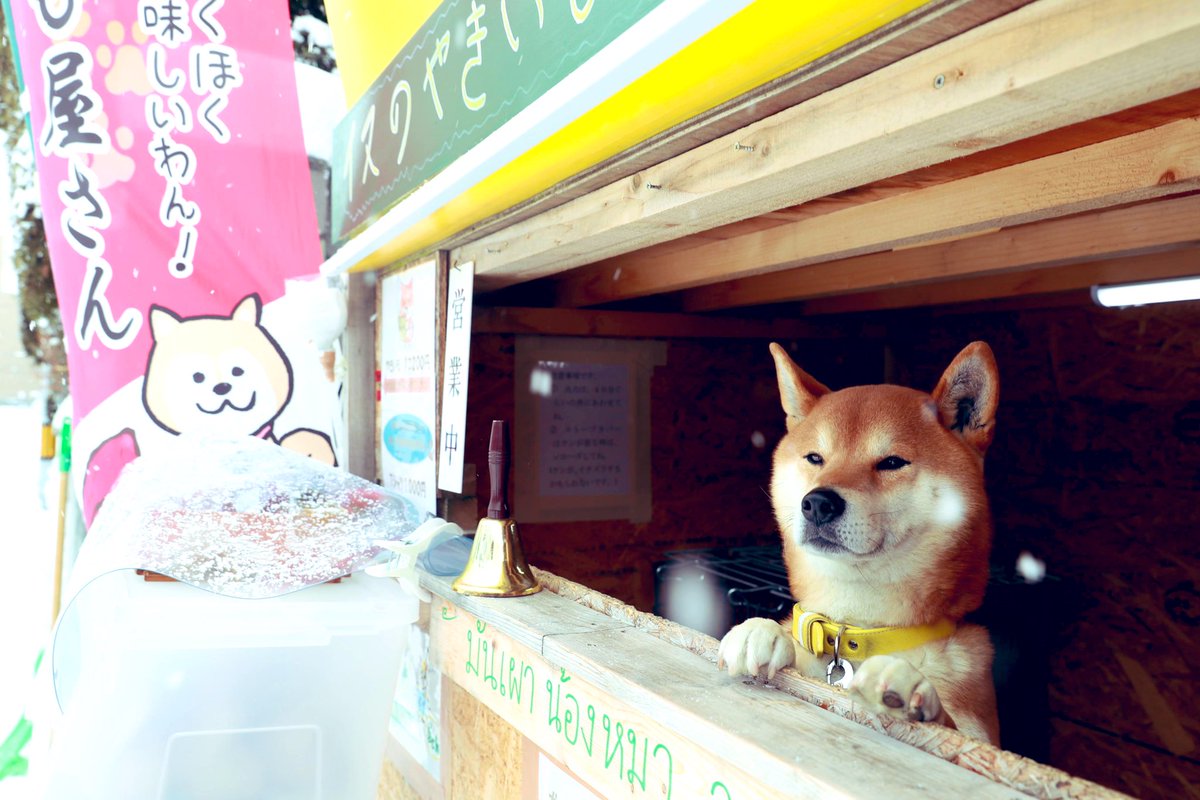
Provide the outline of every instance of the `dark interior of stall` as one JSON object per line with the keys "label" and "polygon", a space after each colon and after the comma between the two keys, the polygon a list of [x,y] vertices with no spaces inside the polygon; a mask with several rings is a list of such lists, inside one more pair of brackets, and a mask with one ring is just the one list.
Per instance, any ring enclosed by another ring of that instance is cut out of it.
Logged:
{"label": "dark interior of stall", "polygon": [[[1200,302],[1114,310],[1095,307],[1086,296],[1055,297],[814,318],[836,334],[785,341],[797,363],[832,388],[889,381],[930,391],[954,355],[971,340],[985,340],[995,352],[1002,382],[996,437],[986,458],[986,477],[995,529],[991,584],[979,618],[993,633],[1004,747],[1138,797],[1194,796],[1200,784],[1200,694],[1193,665],[1200,662],[1200,538],[1194,535],[1200,459]],[[647,523],[610,520],[520,526],[530,563],[716,636],[747,616],[784,616],[789,603],[767,488],[773,447],[785,430],[767,340],[722,337],[720,316],[713,320],[713,338],[668,338],[666,363],[652,373],[650,434],[653,515]],[[488,422],[514,411],[514,335],[487,332],[473,337],[467,462],[485,465]],[[801,313],[795,306],[742,309],[742,318],[778,319]],[[517,447],[511,481],[528,479]],[[1044,575],[1016,566],[1024,553],[1024,564],[1044,565]]]}

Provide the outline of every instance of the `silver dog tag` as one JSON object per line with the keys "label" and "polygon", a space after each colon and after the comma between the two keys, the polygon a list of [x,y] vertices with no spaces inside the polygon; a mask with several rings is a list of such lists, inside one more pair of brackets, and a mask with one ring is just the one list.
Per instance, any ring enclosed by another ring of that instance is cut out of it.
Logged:
{"label": "silver dog tag", "polygon": [[852,664],[848,661],[842,660],[835,655],[833,660],[828,664],[826,673],[827,681],[830,685],[838,686],[844,689],[848,689],[853,678],[854,671]]}
{"label": "silver dog tag", "polygon": [[844,689],[848,689],[853,678],[853,667],[851,663],[840,658],[841,640],[846,626],[842,625],[836,635],[833,647],[833,656],[827,667],[826,675],[828,684],[838,686]]}

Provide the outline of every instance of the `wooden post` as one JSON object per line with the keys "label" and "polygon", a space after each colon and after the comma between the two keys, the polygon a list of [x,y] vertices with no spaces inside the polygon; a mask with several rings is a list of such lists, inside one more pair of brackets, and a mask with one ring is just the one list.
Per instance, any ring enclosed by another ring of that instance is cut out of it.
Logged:
{"label": "wooden post", "polygon": [[376,461],[375,340],[376,292],[377,275],[372,272],[359,272],[348,275],[348,322],[345,334],[345,345],[347,409],[348,419],[347,468],[351,473],[374,482],[378,476]]}

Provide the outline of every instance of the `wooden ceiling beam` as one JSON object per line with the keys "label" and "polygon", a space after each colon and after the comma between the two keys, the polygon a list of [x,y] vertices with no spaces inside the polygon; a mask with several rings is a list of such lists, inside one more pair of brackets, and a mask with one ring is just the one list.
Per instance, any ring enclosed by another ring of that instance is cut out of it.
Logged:
{"label": "wooden ceiling beam", "polygon": [[[971,176],[1135,133],[1197,115],[1200,110],[1200,90],[1193,90],[995,148],[954,159],[816,200],[661,243],[639,251],[638,257],[656,257],[685,251],[713,241],[730,239],[785,224],[792,223],[862,204]],[[539,304],[552,301],[556,278],[548,278],[511,287],[508,297],[527,299],[515,305]],[[624,258],[618,256],[597,264],[610,264]],[[574,272],[579,275],[592,268],[586,267]]]}
{"label": "wooden ceiling beam", "polygon": [[1200,90],[1193,90],[998,147],[964,156],[832,195],[654,245],[642,250],[639,254],[658,255],[687,250],[713,240],[730,239],[744,234],[814,217],[860,204],[963,178],[1127,135],[1198,115],[1200,111]]}
{"label": "wooden ceiling beam", "polygon": [[[702,237],[723,231],[736,230],[736,226],[756,222],[760,229],[821,215],[859,204],[959,179],[1128,135],[1200,114],[1200,90],[1192,90],[997,147],[963,156],[795,206],[777,210],[733,225],[657,245],[655,249],[675,245],[678,250],[702,243]],[[727,234],[708,238],[732,238]]]}
{"label": "wooden ceiling beam", "polygon": [[[559,306],[587,306],[678,290],[755,275],[981,232],[1189,191],[1200,188],[1200,119],[1188,118],[1156,128],[956,180],[866,202],[807,219],[696,246],[680,254],[634,253],[614,258],[562,278],[554,293]],[[687,310],[706,310],[694,296]]]}
{"label": "wooden ceiling beam", "polygon": [[454,262],[475,261],[478,288],[485,291],[549,275],[666,240],[793,205],[1160,98],[1200,88],[1200,6],[1192,0],[1164,0],[1150,5],[1137,0],[1040,0],[908,58],[556,208],[452,251]]}
{"label": "wooden ceiling beam", "polygon": [[490,333],[621,338],[693,339],[699,338],[744,339],[826,339],[882,337],[882,328],[831,325],[827,322],[817,323],[795,318],[785,318],[766,320],[680,314],[619,311],[595,311],[553,308],[476,307],[473,315],[472,334]]}
{"label": "wooden ceiling beam", "polygon": [[1191,195],[1028,224],[949,242],[849,258],[706,286],[682,293],[681,307],[690,312],[803,300],[874,290],[894,290],[901,287],[953,279],[1131,255],[1200,243],[1200,195]]}
{"label": "wooden ceiling beam", "polygon": [[1136,281],[1168,279],[1200,275],[1200,247],[1185,247],[1162,252],[1094,261],[929,284],[820,298],[802,303],[802,316],[888,310],[1020,297],[1041,296],[1089,288],[1093,286]]}

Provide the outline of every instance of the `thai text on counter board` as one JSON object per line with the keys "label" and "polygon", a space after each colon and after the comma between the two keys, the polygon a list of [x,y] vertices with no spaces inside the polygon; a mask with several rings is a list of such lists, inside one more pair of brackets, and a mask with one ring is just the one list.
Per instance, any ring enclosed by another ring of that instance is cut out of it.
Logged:
{"label": "thai text on counter board", "polygon": [[734,800],[735,792],[715,775],[716,764],[683,763],[692,753],[673,754],[669,737],[660,738],[653,725],[610,706],[607,697],[563,668],[555,668],[512,642],[482,620],[475,619],[448,604],[442,604],[440,617],[450,631],[465,633],[465,660],[451,665],[453,678],[491,706],[522,731],[532,730],[534,739],[542,748],[558,742],[560,756],[573,768],[587,764],[621,789],[623,797],[649,796],[672,800],[677,776],[686,782],[682,793],[725,800]]}

